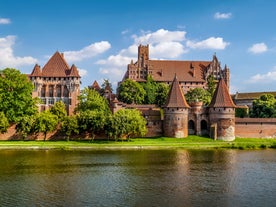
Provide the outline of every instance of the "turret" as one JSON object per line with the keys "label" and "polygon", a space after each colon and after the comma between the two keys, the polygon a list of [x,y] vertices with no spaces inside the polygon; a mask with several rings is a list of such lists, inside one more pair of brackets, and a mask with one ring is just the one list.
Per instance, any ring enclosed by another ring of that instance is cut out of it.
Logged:
{"label": "turret", "polygon": [[235,105],[232,100],[229,93],[228,88],[225,83],[224,79],[222,78],[219,82],[216,89],[213,97],[211,102],[209,106],[209,117],[211,126],[210,129],[210,137],[214,138],[215,139],[227,141],[233,141],[235,138]]}
{"label": "turret", "polygon": [[182,138],[187,137],[188,135],[188,111],[190,107],[187,103],[185,99],[185,97],[177,79],[176,74],[175,77],[172,83],[164,109],[164,135],[169,137]]}

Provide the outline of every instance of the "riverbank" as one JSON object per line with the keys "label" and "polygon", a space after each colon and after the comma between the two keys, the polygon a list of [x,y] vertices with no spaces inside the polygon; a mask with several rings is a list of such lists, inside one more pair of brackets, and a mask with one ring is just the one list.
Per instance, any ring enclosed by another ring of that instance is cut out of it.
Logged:
{"label": "riverbank", "polygon": [[221,141],[203,137],[195,136],[190,136],[187,138],[182,139],[176,138],[167,138],[163,137],[155,138],[134,138],[129,141],[114,141],[100,140],[90,141],[86,140],[82,141],[29,141],[0,141],[0,149],[62,149],[66,150],[81,149],[167,149],[172,148],[195,149],[261,149],[272,148],[276,149],[276,139],[245,138],[238,138],[234,141],[230,142]]}

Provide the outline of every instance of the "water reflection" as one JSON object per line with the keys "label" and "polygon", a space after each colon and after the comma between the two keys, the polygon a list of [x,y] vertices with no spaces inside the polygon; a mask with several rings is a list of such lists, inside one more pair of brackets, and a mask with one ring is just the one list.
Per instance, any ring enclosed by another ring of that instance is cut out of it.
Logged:
{"label": "water reflection", "polygon": [[0,202],[2,206],[273,206],[276,189],[276,150],[247,151],[229,150],[156,150],[80,151],[39,151],[1,150],[0,155],[0,189],[1,193]]}

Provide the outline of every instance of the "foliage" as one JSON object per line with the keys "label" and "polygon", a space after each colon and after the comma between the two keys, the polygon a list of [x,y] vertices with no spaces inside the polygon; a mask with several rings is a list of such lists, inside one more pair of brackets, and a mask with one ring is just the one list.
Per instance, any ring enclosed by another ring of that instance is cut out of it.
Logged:
{"label": "foliage", "polygon": [[88,132],[92,134],[92,140],[94,140],[96,133],[102,131],[104,128],[105,124],[106,116],[103,111],[89,110],[85,110],[87,111],[83,111],[79,114],[78,115],[78,124],[81,132]]}
{"label": "foliage", "polygon": [[206,90],[202,88],[193,88],[195,89],[190,89],[185,95],[185,99],[186,97],[187,102],[190,102],[189,103],[202,101],[204,105],[208,105],[211,101],[211,97],[210,93]]}
{"label": "foliage", "polygon": [[9,123],[7,118],[3,112],[1,110],[0,115],[0,133],[3,133],[7,132],[8,126],[9,128]]}
{"label": "foliage", "polygon": [[33,132],[36,119],[36,117],[34,116],[23,116],[25,117],[21,117],[21,119],[17,122],[16,127],[16,132],[22,135],[23,139],[26,139],[28,135],[32,133]]}
{"label": "foliage", "polygon": [[253,101],[253,106],[251,111],[250,112],[250,117],[263,118],[275,118],[276,116],[276,101],[275,97],[271,94],[264,94],[260,96],[260,98]]}
{"label": "foliage", "polygon": [[19,70],[8,68],[0,71],[0,111],[4,112],[5,115],[8,119],[8,121],[13,123],[19,120],[21,117],[36,114],[37,110],[35,99],[32,98],[32,93],[33,87],[32,83],[28,79],[28,78],[25,74],[21,74]]}
{"label": "foliage", "polygon": [[125,136],[128,139],[133,136],[143,136],[146,134],[147,130],[146,125],[146,121],[139,111],[136,109],[121,109],[114,114],[112,124],[112,134],[115,138],[121,138]]}
{"label": "foliage", "polygon": [[209,75],[207,79],[207,84],[208,88],[207,90],[210,94],[210,95],[212,98],[216,89],[216,84],[215,79],[213,75]]}
{"label": "foliage", "polygon": [[103,96],[105,94],[105,90],[107,89],[110,90],[111,94],[113,91],[112,84],[110,83],[108,79],[104,79],[104,81],[102,85],[101,84],[100,94]]}
{"label": "foliage", "polygon": [[163,83],[157,83],[156,98],[155,104],[156,104],[160,107],[164,105],[167,99],[167,98],[169,91],[169,86],[167,84]]}
{"label": "foliage", "polygon": [[157,84],[150,75],[149,77],[148,75],[146,82],[141,84],[143,88],[145,91],[144,103],[147,104],[155,104],[156,98]]}
{"label": "foliage", "polygon": [[248,117],[249,113],[249,109],[248,108],[244,108],[238,107],[235,109],[235,117],[240,117],[241,118]]}
{"label": "foliage", "polygon": [[41,112],[37,117],[35,121],[34,131],[37,133],[42,132],[44,135],[44,142],[46,139],[47,133],[55,130],[58,124],[58,117],[50,112],[51,111],[48,110]]}
{"label": "foliage", "polygon": [[79,133],[79,129],[77,117],[75,116],[65,116],[61,124],[61,131],[65,133],[67,137],[67,141],[71,140],[70,139],[71,134],[73,133],[77,134]]}
{"label": "foliage", "polygon": [[60,101],[56,102],[50,109],[50,112],[58,117],[58,120],[61,121],[67,116],[66,106],[65,105],[62,101]]}
{"label": "foliage", "polygon": [[104,113],[105,114],[109,114],[111,113],[106,99],[101,96],[96,90],[87,88],[84,88],[81,92],[80,96],[78,97],[79,101],[79,103],[76,109],[76,112],[83,112],[87,110],[92,111],[100,111]]}
{"label": "foliage", "polygon": [[128,104],[141,104],[145,101],[144,100],[146,93],[143,87],[137,82],[130,79],[128,79],[123,82],[122,82],[118,88],[118,100]]}

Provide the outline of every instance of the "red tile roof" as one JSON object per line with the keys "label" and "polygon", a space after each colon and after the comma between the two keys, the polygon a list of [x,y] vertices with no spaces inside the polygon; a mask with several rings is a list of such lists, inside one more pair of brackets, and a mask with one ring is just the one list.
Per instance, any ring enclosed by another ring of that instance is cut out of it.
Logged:
{"label": "red tile roof", "polygon": [[37,63],[34,67],[34,68],[31,74],[29,75],[31,76],[40,77],[42,74],[40,67]]}
{"label": "red tile roof", "polygon": [[166,107],[183,108],[188,108],[190,107],[187,103],[183,92],[179,84],[179,81],[177,79],[176,74],[174,78],[174,79],[170,88],[170,89],[167,100],[165,106]]}
{"label": "red tile roof", "polygon": [[149,71],[152,67],[153,71],[152,72],[152,76],[155,81],[169,82],[174,79],[174,75],[177,74],[178,80],[182,82],[184,81],[187,82],[189,81],[194,82],[205,82],[204,75],[204,73],[206,69],[211,63],[211,61],[185,61],[165,60],[148,60]]}
{"label": "red tile roof", "polygon": [[223,107],[234,108],[235,106],[230,95],[227,87],[225,83],[224,79],[220,79],[220,80],[215,91],[211,102],[209,106],[210,107]]}
{"label": "red tile roof", "polygon": [[73,64],[70,71],[70,76],[75,77],[80,77],[77,67]]}
{"label": "red tile roof", "polygon": [[93,89],[97,91],[99,91],[101,88],[96,80],[95,80],[91,87]]}

